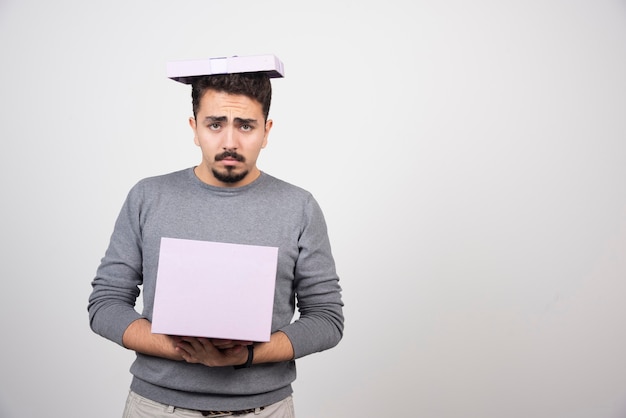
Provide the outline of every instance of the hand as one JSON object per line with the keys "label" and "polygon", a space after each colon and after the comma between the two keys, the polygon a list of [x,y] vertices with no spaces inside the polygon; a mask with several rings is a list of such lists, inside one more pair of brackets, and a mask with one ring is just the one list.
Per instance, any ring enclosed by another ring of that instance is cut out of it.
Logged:
{"label": "hand", "polygon": [[223,339],[210,339],[211,343],[217,348],[220,350],[223,350],[233,348],[238,346],[242,346],[245,347],[245,346],[253,344],[253,342],[251,341],[229,340]]}
{"label": "hand", "polygon": [[243,341],[223,340],[198,337],[174,337],[176,342],[176,350],[187,363],[199,363],[210,367],[233,366],[244,364],[247,359],[247,352],[246,345],[251,342]]}

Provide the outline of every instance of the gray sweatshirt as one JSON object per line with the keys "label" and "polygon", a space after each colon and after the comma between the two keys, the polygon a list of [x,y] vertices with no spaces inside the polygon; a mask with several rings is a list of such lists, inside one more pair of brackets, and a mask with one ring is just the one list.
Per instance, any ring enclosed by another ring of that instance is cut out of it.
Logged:
{"label": "gray sweatshirt", "polygon": [[[88,306],[90,325],[93,331],[121,345],[123,333],[132,321],[142,317],[151,321],[161,238],[165,237],[251,245],[279,247],[272,324],[272,332],[282,330],[292,342],[296,358],[333,347],[341,340],[343,332],[343,317],[341,292],[322,211],[310,193],[264,173],[251,184],[237,188],[212,187],[200,181],[191,168],[141,180],[130,191],[118,217],[108,247],[94,278]],[[207,366],[137,354],[130,370],[133,376],[131,389],[141,395],[158,402],[189,409],[210,410],[237,410],[267,405],[283,399],[292,393],[291,383],[296,379],[295,361],[254,365],[246,369]],[[142,286],[143,311],[140,315],[134,307]],[[294,321],[296,299],[299,314]]]}

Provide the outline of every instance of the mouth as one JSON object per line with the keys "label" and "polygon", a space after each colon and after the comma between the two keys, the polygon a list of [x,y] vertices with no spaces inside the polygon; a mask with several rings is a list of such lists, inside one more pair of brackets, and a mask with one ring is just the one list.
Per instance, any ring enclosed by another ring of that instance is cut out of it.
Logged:
{"label": "mouth", "polygon": [[235,166],[240,162],[238,161],[230,158],[226,158],[226,159],[221,160],[222,165],[228,168],[231,168]]}

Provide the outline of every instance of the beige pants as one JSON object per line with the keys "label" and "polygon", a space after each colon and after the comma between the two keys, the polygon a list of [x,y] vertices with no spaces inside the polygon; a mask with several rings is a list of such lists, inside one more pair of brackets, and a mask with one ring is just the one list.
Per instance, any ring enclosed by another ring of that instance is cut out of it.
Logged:
{"label": "beige pants", "polygon": [[[203,418],[203,415],[198,411],[175,407],[159,403],[148,399],[130,391],[126,403],[123,418]],[[242,418],[295,418],[293,400],[290,395],[286,399],[265,407],[262,411],[258,411],[243,415],[238,416]],[[218,415],[228,417],[233,415]],[[210,418],[215,418],[218,416],[214,416]]]}

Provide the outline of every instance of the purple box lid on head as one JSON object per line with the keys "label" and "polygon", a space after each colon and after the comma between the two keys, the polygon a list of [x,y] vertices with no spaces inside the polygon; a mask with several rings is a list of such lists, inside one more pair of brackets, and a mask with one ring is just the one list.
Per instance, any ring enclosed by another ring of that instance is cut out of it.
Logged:
{"label": "purple box lid on head", "polygon": [[195,77],[210,75],[255,72],[266,72],[270,78],[280,78],[284,77],[284,69],[283,64],[275,55],[268,55],[242,56],[223,57],[180,61],[167,62],[167,77],[173,80],[186,84],[191,84]]}

